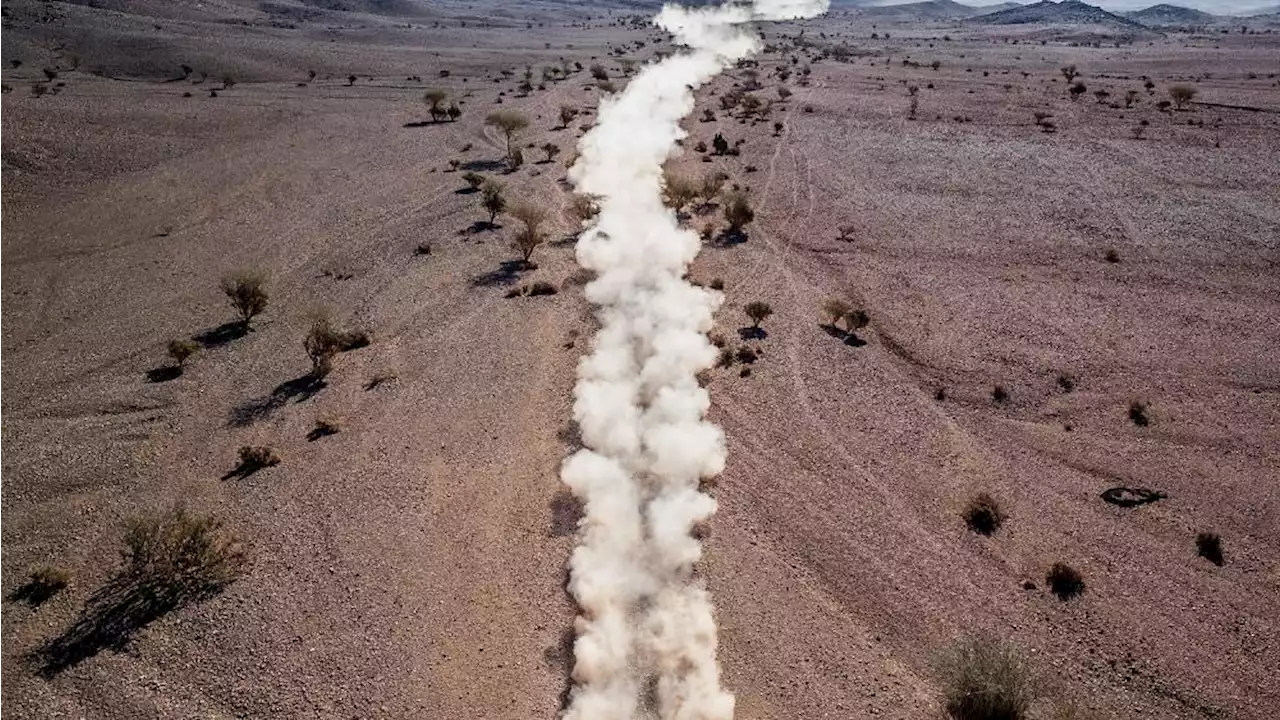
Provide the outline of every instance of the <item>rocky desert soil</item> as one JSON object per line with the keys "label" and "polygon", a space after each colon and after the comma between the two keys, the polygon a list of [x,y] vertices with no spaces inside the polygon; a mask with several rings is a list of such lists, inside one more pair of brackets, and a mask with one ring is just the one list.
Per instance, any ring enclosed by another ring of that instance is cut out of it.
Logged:
{"label": "rocky desert soil", "polygon": [[[595,327],[576,263],[566,164],[605,92],[589,74],[600,63],[618,88],[668,43],[637,8],[538,3],[35,2],[4,3],[3,196],[3,714],[16,718],[554,718],[566,697],[574,608],[563,587],[579,509],[556,475],[577,441],[569,414],[575,369]],[[1035,717],[1272,718],[1280,698],[1280,34],[1166,34],[1118,46],[973,24],[879,24],[839,11],[823,19],[763,27],[769,50],[703,88],[672,171],[692,177],[719,171],[748,194],[757,214],[742,243],[721,242],[718,206],[691,211],[687,223],[712,232],[689,277],[725,289],[715,335],[731,349],[754,347],[759,359],[708,371],[712,419],[725,429],[730,454],[700,571],[716,601],[725,679],[743,719],[939,717],[938,654],[960,635],[986,630],[1020,647],[1036,674]],[[51,665],[43,649],[84,617],[121,567],[125,522],[180,505],[217,516],[245,542],[245,571],[222,591],[98,643],[72,662]],[[504,182],[508,198],[547,207],[553,218],[533,271],[513,269],[515,220],[500,215],[494,229],[462,176],[470,170]],[[372,334],[369,346],[340,354],[322,387],[308,386],[303,339],[316,308]],[[269,307],[239,334],[219,279],[243,266],[268,270]],[[499,108],[525,114],[524,166],[508,172],[505,139],[483,120]],[[48,565],[68,572],[69,586],[40,605],[14,597],[32,571]],[[995,497],[1008,519],[990,538],[967,529],[963,509],[980,492]],[[822,304],[835,296],[865,308],[871,323],[852,336],[826,326]],[[1046,589],[1046,570],[1060,561],[1081,571],[1085,593],[1065,602]],[[746,119],[720,101],[756,78],[770,115]],[[272,446],[282,462],[243,477],[231,475],[241,445]],[[463,112],[456,122],[430,122],[422,94],[444,88]],[[173,338],[197,338],[202,350],[173,378],[164,347]],[[1154,489],[1159,501],[1125,508],[1102,498],[1109,488]],[[745,303],[769,302],[763,339],[743,339]],[[1220,567],[1197,555],[1196,533],[1219,533],[1226,559]],[[1183,110],[1158,108],[1177,84],[1199,91]],[[1075,64],[1089,91],[1073,101],[1060,68]],[[737,156],[695,150],[719,133],[740,147]],[[513,287],[550,282],[556,295],[507,297]],[[308,440],[318,417],[337,418],[339,433]],[[565,104],[584,111],[564,129],[557,115]],[[570,73],[539,83],[565,57]],[[526,65],[534,71],[532,92],[518,90]],[[563,150],[543,163],[543,143]]]}

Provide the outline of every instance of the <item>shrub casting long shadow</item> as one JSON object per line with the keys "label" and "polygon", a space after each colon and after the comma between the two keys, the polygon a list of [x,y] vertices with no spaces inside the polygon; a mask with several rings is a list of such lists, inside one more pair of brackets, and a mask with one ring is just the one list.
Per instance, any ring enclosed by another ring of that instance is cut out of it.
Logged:
{"label": "shrub casting long shadow", "polygon": [[324,380],[309,373],[285,382],[275,388],[272,393],[264,397],[252,399],[232,408],[228,423],[231,427],[242,427],[250,425],[259,420],[268,418],[271,414],[291,401],[302,402],[310,398],[328,385]]}
{"label": "shrub casting long shadow", "polygon": [[[106,649],[122,651],[138,632],[155,620],[169,612],[216,595],[234,579],[243,561],[243,554],[236,546],[223,544],[215,535],[218,525],[179,514],[177,522],[192,530],[188,533],[149,537],[137,548],[144,560],[133,559],[89,598],[74,624],[34,652],[28,659],[34,661],[41,676],[50,678]],[[148,553],[168,553],[161,558]]]}

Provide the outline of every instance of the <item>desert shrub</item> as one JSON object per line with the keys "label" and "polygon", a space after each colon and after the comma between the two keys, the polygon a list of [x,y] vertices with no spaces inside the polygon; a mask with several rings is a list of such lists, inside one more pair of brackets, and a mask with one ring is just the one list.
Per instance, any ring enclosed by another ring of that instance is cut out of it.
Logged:
{"label": "desert shrub", "polygon": [[497,129],[503,134],[506,140],[508,157],[512,156],[513,142],[515,137],[529,125],[529,120],[525,115],[517,111],[505,110],[492,112],[486,118],[483,124]]}
{"label": "desert shrub", "polygon": [[1222,566],[1224,563],[1221,538],[1218,534],[1210,532],[1199,532],[1196,537],[1196,543],[1198,555],[1208,560],[1218,566]]}
{"label": "desert shrub", "polygon": [[43,566],[32,572],[25,583],[21,585],[10,594],[9,599],[14,601],[25,602],[33,607],[38,607],[66,588],[70,584],[71,574],[65,570],[50,566]]}
{"label": "desert shrub", "polygon": [[510,170],[514,171],[520,168],[524,163],[523,151],[518,147],[512,149],[508,157],[508,165]]}
{"label": "desert shrub", "polygon": [[1186,105],[1192,101],[1198,92],[1196,88],[1184,85],[1177,85],[1169,88],[1168,93],[1175,106],[1179,110],[1184,109]]}
{"label": "desert shrub", "polygon": [[760,353],[754,348],[748,345],[742,345],[737,349],[735,356],[737,361],[745,365],[753,364],[760,357]]}
{"label": "desert shrub", "polygon": [[475,171],[467,171],[462,176],[462,178],[472,190],[478,189],[485,180],[485,176]]}
{"label": "desert shrub", "polygon": [[189,600],[202,597],[219,590],[239,575],[245,558],[241,542],[225,529],[221,521],[210,515],[193,514],[180,507],[166,514],[135,518],[127,524],[125,537],[127,574],[134,584],[145,590],[148,597],[161,606],[176,607]]}
{"label": "desert shrub", "polygon": [[728,368],[735,364],[736,360],[736,353],[732,348],[725,346],[720,346],[716,363],[717,367]]}
{"label": "desert shrub", "polygon": [[1072,83],[1079,74],[1077,66],[1073,64],[1071,64],[1061,68],[1061,73],[1068,83]]}
{"label": "desert shrub", "polygon": [[265,288],[267,277],[266,272],[256,269],[243,269],[225,276],[221,282],[221,288],[233,307],[240,315],[242,324],[247,328],[253,318],[261,313],[267,308],[268,296]]}
{"label": "desert shrub", "polygon": [[175,339],[170,341],[167,347],[167,351],[169,355],[175,362],[178,368],[183,368],[187,360],[199,351],[200,345],[195,341],[188,339]]}
{"label": "desert shrub", "polygon": [[548,217],[547,211],[541,207],[530,203],[517,203],[509,210],[509,214],[522,224],[514,238],[515,247],[521,253],[523,262],[526,267],[531,266],[530,259],[533,252],[545,239],[541,227]]}
{"label": "desert shrub", "polygon": [[753,324],[753,328],[758,328],[761,322],[762,322],[774,313],[771,307],[768,303],[761,301],[754,301],[747,303],[744,307],[744,311]]}
{"label": "desert shrub", "polygon": [[1046,574],[1046,583],[1054,594],[1062,600],[1068,600],[1082,594],[1086,588],[1082,575],[1076,570],[1065,563],[1055,562]]}
{"label": "desert shrub", "polygon": [[719,291],[723,291],[725,287],[725,281],[721,278],[714,278],[709,282],[709,287],[713,290]]}
{"label": "desert shrub", "polygon": [[1156,106],[1159,111],[1164,112],[1168,111],[1172,104],[1169,100],[1162,100],[1157,102]]}
{"label": "desert shrub", "polygon": [[486,179],[481,186],[482,196],[481,201],[482,207],[489,212],[489,224],[491,225],[495,222],[497,215],[503,212],[508,205],[504,194],[504,186],[498,181],[491,179]]}
{"label": "desert shrub", "polygon": [[548,142],[543,144],[540,148],[545,154],[547,163],[552,161],[553,159],[561,150],[559,146],[552,143]]}
{"label": "desert shrub", "polygon": [[599,81],[605,81],[609,79],[608,71],[603,65],[597,64],[592,64],[589,69],[591,77]]}
{"label": "desert shrub", "polygon": [[448,98],[448,92],[441,89],[431,89],[424,93],[423,101],[427,106],[433,122],[437,122],[448,115],[447,111],[443,106],[444,101]]}
{"label": "desert shrub", "polygon": [[698,195],[703,203],[711,203],[719,195],[728,179],[728,175],[718,171],[709,173],[703,176],[700,185]]}
{"label": "desert shrub", "polygon": [[739,191],[734,191],[727,196],[724,205],[724,215],[731,231],[737,232],[754,220],[754,212],[750,205],[749,200],[745,194]]}
{"label": "desert shrub", "polygon": [[1074,390],[1076,383],[1075,379],[1071,376],[1066,374],[1060,374],[1056,380],[1057,386],[1065,393],[1069,393]]}
{"label": "desert shrub", "polygon": [[562,105],[559,109],[559,117],[562,127],[567,128],[572,121],[578,116],[579,110],[575,107],[567,105]]}
{"label": "desert shrub", "polygon": [[870,316],[865,310],[856,308],[846,313],[844,316],[846,327],[849,333],[855,333],[856,331],[866,327],[870,322]]}
{"label": "desert shrub", "polygon": [[822,307],[823,312],[830,320],[829,324],[833,327],[849,313],[853,310],[853,306],[847,301],[838,297],[833,297],[825,301]]}
{"label": "desert shrub", "polygon": [[948,715],[956,720],[1019,720],[1026,718],[1033,698],[1032,682],[1029,670],[1021,655],[1011,646],[993,637],[985,635],[972,635],[960,641],[941,656],[938,666],[942,686],[944,706]]}
{"label": "desert shrub", "polygon": [[322,415],[316,418],[314,427],[307,436],[309,440],[314,440],[339,433],[341,429],[341,421],[335,416]]}
{"label": "desert shrub", "polygon": [[599,197],[587,194],[573,194],[570,199],[567,208],[568,215],[580,225],[584,225],[597,217],[600,211]]}
{"label": "desert shrub", "polygon": [[774,132],[774,136],[779,136],[784,128],[784,124],[781,122],[775,122],[773,125]]}
{"label": "desert shrub", "polygon": [[281,460],[272,448],[267,446],[253,446],[247,445],[239,448],[238,453],[240,464],[238,469],[244,474],[248,474],[257,470],[278,465]]}
{"label": "desert shrub", "polygon": [[997,384],[993,387],[992,396],[993,401],[999,404],[1003,404],[1009,400],[1009,393],[1003,385]]}
{"label": "desert shrub", "polygon": [[1145,427],[1150,424],[1149,409],[1148,404],[1140,400],[1135,400],[1130,403],[1128,411],[1128,417],[1134,424],[1140,427]]}
{"label": "desert shrub", "polygon": [[343,350],[345,341],[344,334],[333,326],[327,315],[321,314],[314,318],[309,331],[303,342],[304,348],[312,364],[311,374],[313,378],[320,379],[326,377],[331,370],[333,357]]}
{"label": "desert shrub", "polygon": [[356,75],[350,74],[347,78],[348,82],[348,86],[353,86],[358,79]]}
{"label": "desert shrub", "polygon": [[780,87],[777,89],[777,93],[780,99],[781,100],[785,101],[792,95],[792,91],[788,88],[784,87]]}
{"label": "desert shrub", "polygon": [[454,158],[448,161],[449,166],[451,171],[457,171],[461,164],[461,160]]}
{"label": "desert shrub", "polygon": [[432,245],[428,242],[421,242],[415,247],[414,252],[415,255],[420,256],[430,255],[432,251]]}
{"label": "desert shrub", "polygon": [[713,139],[712,144],[716,155],[725,155],[729,150],[729,143],[723,136],[721,133],[716,133]]}
{"label": "desert shrub", "polygon": [[1070,95],[1073,100],[1077,99],[1087,91],[1087,86],[1082,82],[1077,82],[1070,86],[1069,91]]}
{"label": "desert shrub", "polygon": [[451,103],[446,112],[451,122],[458,120],[462,115],[463,113],[459,106],[455,103]]}
{"label": "desert shrub", "polygon": [[802,111],[807,114],[812,114],[814,111],[814,106],[807,104],[803,106]]}
{"label": "desert shrub", "polygon": [[664,170],[664,201],[671,209],[678,213],[700,196],[701,192],[701,187],[700,183],[690,178],[668,170]]}
{"label": "desert shrub", "polygon": [[964,517],[969,528],[973,531],[983,535],[989,536],[995,533],[1005,520],[1005,516],[998,502],[987,493],[980,493],[970,500],[964,511]]}
{"label": "desert shrub", "polygon": [[713,109],[708,108],[703,110],[702,118],[702,122],[714,122],[717,118]]}

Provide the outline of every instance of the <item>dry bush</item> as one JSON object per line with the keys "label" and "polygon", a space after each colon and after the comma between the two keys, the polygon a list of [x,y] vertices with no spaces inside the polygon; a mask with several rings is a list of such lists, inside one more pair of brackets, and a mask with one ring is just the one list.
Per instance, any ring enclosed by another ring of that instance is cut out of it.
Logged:
{"label": "dry bush", "polygon": [[567,128],[572,121],[578,116],[579,110],[575,107],[567,105],[562,105],[559,110],[559,118],[561,122],[561,127]]}
{"label": "dry bush", "polygon": [[1020,653],[1012,646],[992,636],[978,634],[965,637],[942,655],[938,664],[946,713],[956,720],[1019,720],[1026,718],[1034,695],[1030,671]]}
{"label": "dry bush", "polygon": [[210,515],[193,514],[180,507],[166,514],[136,518],[128,522],[125,535],[127,573],[137,584],[146,588],[155,597],[175,606],[186,600],[203,596],[220,589],[238,576],[244,562],[244,551],[237,537],[225,530],[221,521]]}
{"label": "dry bush", "polygon": [[321,415],[316,418],[314,428],[308,433],[307,440],[314,440],[336,434],[341,431],[341,421],[338,417],[330,415]]}
{"label": "dry bush", "polygon": [[24,602],[33,607],[38,607],[66,588],[70,584],[71,574],[65,570],[51,566],[43,566],[32,572],[27,581],[14,590],[7,598],[12,601]]}
{"label": "dry bush", "polygon": [[870,316],[864,309],[856,308],[845,314],[844,318],[847,331],[852,334],[861,329],[866,327],[870,322]]}
{"label": "dry bush", "polygon": [[980,534],[989,536],[995,533],[1003,523],[1006,518],[998,502],[987,493],[981,493],[970,500],[965,509],[964,516],[967,524],[971,530]]}
{"label": "dry bush", "polygon": [[485,179],[481,186],[482,197],[481,202],[483,208],[489,212],[489,224],[493,225],[498,214],[502,213],[507,208],[507,203],[503,193],[504,187],[501,183],[493,179]]}
{"label": "dry bush", "polygon": [[1072,83],[1079,74],[1076,64],[1071,64],[1061,68],[1062,74],[1068,83]]}
{"label": "dry bush", "polygon": [[561,150],[559,146],[552,143],[548,142],[543,144],[540,148],[546,155],[546,162],[550,163],[554,159],[555,155],[559,154]]}
{"label": "dry bush", "polygon": [[474,171],[467,171],[462,175],[462,179],[467,183],[471,190],[479,189],[485,180],[485,176]]}
{"label": "dry bush", "polygon": [[1141,400],[1135,400],[1131,402],[1128,411],[1129,419],[1136,425],[1140,427],[1145,427],[1150,424],[1149,405]]}
{"label": "dry bush", "polygon": [[997,384],[993,387],[992,394],[992,398],[995,403],[1002,404],[1006,402],[1010,399],[1010,395],[1003,385]]}
{"label": "dry bush", "polygon": [[729,177],[728,175],[719,171],[704,174],[700,184],[698,196],[704,204],[710,204],[718,197]]}
{"label": "dry bush", "polygon": [[753,328],[758,328],[761,322],[768,318],[774,312],[768,303],[761,301],[753,301],[748,303],[744,307],[744,312],[753,323]]}
{"label": "dry bush", "polygon": [[535,281],[535,282],[524,284],[507,292],[505,298],[525,297],[548,296],[557,294],[558,290],[553,284],[545,281]]}
{"label": "dry bush", "polygon": [[1086,588],[1082,575],[1076,570],[1065,563],[1057,562],[1049,570],[1046,575],[1046,583],[1054,594],[1062,600],[1068,600],[1082,594]]}
{"label": "dry bush", "polygon": [[1196,543],[1198,555],[1208,560],[1218,566],[1222,566],[1225,562],[1222,547],[1221,537],[1218,534],[1210,532],[1199,532],[1196,537]]}
{"label": "dry bush", "polygon": [[168,342],[167,351],[169,355],[175,362],[179,369],[184,367],[187,360],[199,351],[200,345],[195,341],[188,339],[175,339]]}
{"label": "dry bush", "polygon": [[238,455],[240,462],[238,469],[241,474],[248,474],[264,468],[275,466],[281,462],[280,458],[270,446],[251,446],[247,445],[239,448]]}
{"label": "dry bush", "polygon": [[448,97],[448,92],[441,89],[431,89],[424,93],[423,101],[428,107],[433,122],[437,122],[441,119],[448,116],[448,111],[444,108],[442,104]]}
{"label": "dry bush", "polygon": [[1184,85],[1177,85],[1169,88],[1168,93],[1176,109],[1181,110],[1185,108],[1187,104],[1191,102],[1198,93],[1197,89],[1193,87]]}
{"label": "dry bush", "polygon": [[514,243],[517,249],[521,253],[523,262],[526,267],[530,266],[530,259],[533,252],[545,239],[542,227],[548,216],[547,211],[539,206],[528,203],[517,203],[510,208],[509,214],[523,225],[514,236]]}
{"label": "dry bush", "polygon": [[716,363],[717,367],[727,368],[732,366],[736,361],[736,353],[731,347],[720,347]]}
{"label": "dry bush", "polygon": [[268,294],[266,290],[267,274],[260,269],[243,269],[225,276],[221,282],[221,289],[239,314],[243,325],[247,328],[252,318],[264,312],[268,303]]}
{"label": "dry bush", "polygon": [[830,320],[829,324],[833,327],[850,312],[853,310],[853,306],[847,301],[838,297],[833,297],[824,302],[822,308],[823,312]]}
{"label": "dry bush", "polygon": [[671,209],[678,213],[698,198],[701,192],[701,185],[696,181],[667,169],[664,173],[664,201]]}
{"label": "dry bush", "polygon": [[570,199],[566,211],[570,218],[574,220],[578,226],[582,227],[599,215],[600,209],[598,196],[586,194],[573,194]]}
{"label": "dry bush", "polygon": [[724,215],[731,231],[737,232],[754,220],[754,211],[751,207],[749,200],[746,194],[740,191],[733,191],[726,196],[724,206]]}

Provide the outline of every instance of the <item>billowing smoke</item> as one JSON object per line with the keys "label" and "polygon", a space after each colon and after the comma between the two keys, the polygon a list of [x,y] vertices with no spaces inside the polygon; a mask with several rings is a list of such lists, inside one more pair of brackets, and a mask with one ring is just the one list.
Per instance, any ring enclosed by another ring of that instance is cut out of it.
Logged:
{"label": "billowing smoke", "polygon": [[707,338],[721,294],[693,286],[682,278],[701,244],[662,203],[662,165],[685,134],[678,122],[694,108],[693,90],[759,48],[750,22],[815,16],[825,11],[829,0],[758,0],[697,10],[667,5],[655,21],[690,50],[644,68],[619,95],[601,102],[596,126],[581,140],[579,160],[569,173],[579,192],[600,197],[597,222],[578,240],[578,262],[599,275],[585,290],[602,323],[591,352],[580,364],[574,411],[586,447],[565,462],[561,478],[585,504],[579,543],[572,556],[570,588],[580,607],[568,720],[629,720],[638,716],[677,720],[727,720],[733,716],[734,697],[721,688],[716,655],[717,633],[710,596],[692,576],[702,549],[692,530],[715,512],[715,500],[699,491],[700,480],[722,472],[725,460],[723,434],[704,419],[710,401],[695,375],[713,364],[717,353]]}

